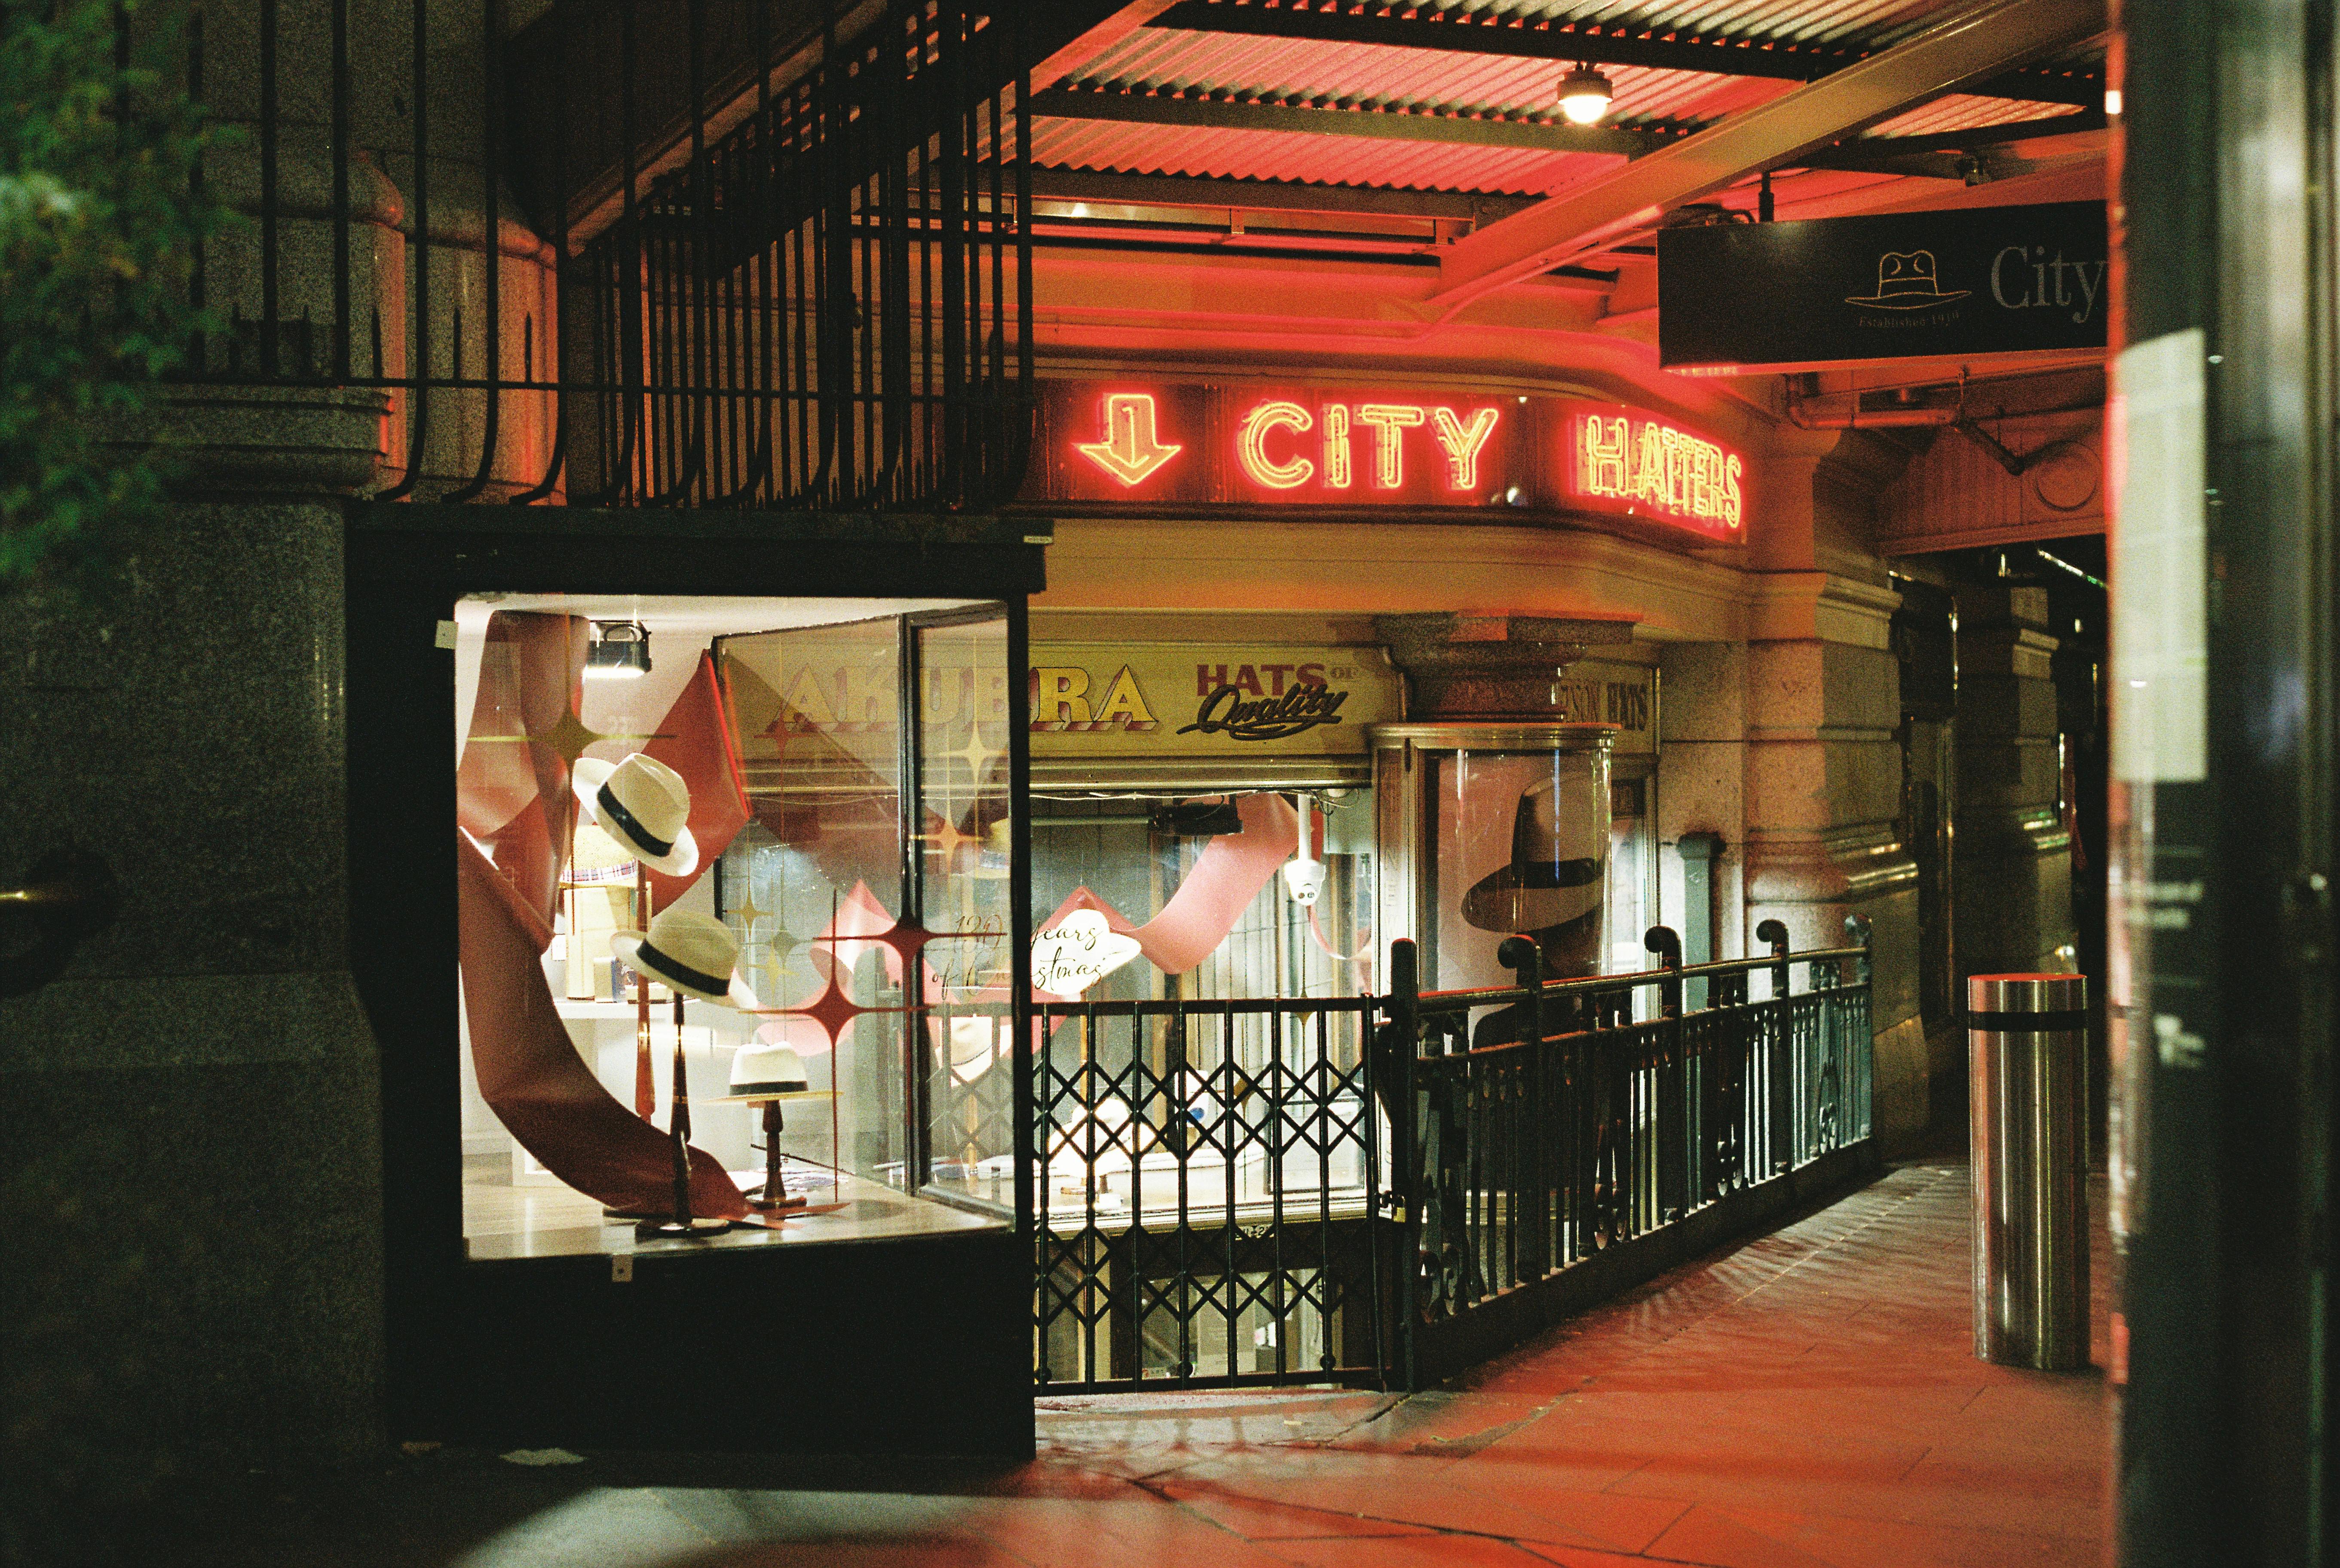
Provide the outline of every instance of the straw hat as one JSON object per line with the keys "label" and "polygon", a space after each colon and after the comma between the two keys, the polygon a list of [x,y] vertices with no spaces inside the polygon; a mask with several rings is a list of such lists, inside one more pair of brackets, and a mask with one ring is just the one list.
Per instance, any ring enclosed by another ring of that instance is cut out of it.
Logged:
{"label": "straw hat", "polygon": [[644,753],[636,752],[614,764],[594,758],[580,758],[572,768],[572,788],[581,806],[594,822],[652,869],[671,876],[689,875],[698,865],[698,847],[686,824],[691,803],[688,784],[672,768]]}
{"label": "straw hat", "polygon": [[612,934],[610,950],[620,962],[689,996],[711,1002],[728,1003],[739,952],[737,942],[726,923],[706,914],[671,909],[655,917],[648,932],[623,931]]}
{"label": "straw hat", "polygon": [[728,1099],[758,1099],[806,1094],[810,1087],[800,1054],[789,1047],[754,1043],[739,1050],[733,1058]]}

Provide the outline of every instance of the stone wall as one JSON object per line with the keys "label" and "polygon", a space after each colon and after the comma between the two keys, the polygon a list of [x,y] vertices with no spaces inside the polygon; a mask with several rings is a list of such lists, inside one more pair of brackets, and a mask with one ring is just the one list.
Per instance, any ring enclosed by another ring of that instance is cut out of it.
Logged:
{"label": "stone wall", "polygon": [[119,917],[81,947],[62,977],[34,993],[0,1001],[0,1356],[6,1414],[0,1455],[12,1486],[44,1494],[96,1486],[124,1496],[169,1472],[296,1455],[332,1461],[382,1443],[382,1206],[376,1050],[347,972],[341,512],[329,494],[267,498],[172,506],[137,542],[120,598],[87,606],[32,594],[0,600],[0,821],[14,849],[0,875],[17,881],[40,855],[70,845],[102,855],[120,884]]}
{"label": "stone wall", "polygon": [[2050,668],[2057,640],[2048,634],[2048,596],[2044,588],[1990,583],[1957,586],[1958,667],[1954,944],[1962,974],[2069,970],[2074,936],[2068,833],[2060,817],[2057,699]]}

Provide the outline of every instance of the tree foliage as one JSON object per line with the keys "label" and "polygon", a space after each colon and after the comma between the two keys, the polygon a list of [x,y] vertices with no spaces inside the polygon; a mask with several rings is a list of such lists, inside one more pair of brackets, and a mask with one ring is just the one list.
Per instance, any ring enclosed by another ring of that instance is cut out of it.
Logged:
{"label": "tree foliage", "polygon": [[[197,177],[200,158],[222,133],[174,84],[176,27],[148,25],[156,0],[0,0],[0,592],[45,577],[86,581],[110,573],[115,540],[162,497],[163,461],[152,446],[106,439],[151,401],[157,380],[186,362],[199,334],[212,325],[191,302],[189,287],[196,245],[219,229],[225,214]],[[144,38],[126,59],[118,42],[134,24]]]}

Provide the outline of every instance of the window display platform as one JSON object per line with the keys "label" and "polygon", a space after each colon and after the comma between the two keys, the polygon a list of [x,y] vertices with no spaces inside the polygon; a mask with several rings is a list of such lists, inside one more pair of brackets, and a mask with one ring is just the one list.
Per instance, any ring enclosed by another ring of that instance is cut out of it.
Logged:
{"label": "window display platform", "polygon": [[[810,1198],[805,1209],[788,1211],[784,1219],[743,1221],[719,1236],[691,1239],[637,1239],[633,1221],[605,1218],[600,1202],[565,1187],[512,1185],[507,1157],[473,1155],[464,1160],[463,1218],[467,1257],[473,1261],[563,1257],[582,1254],[666,1254],[920,1237],[997,1228],[999,1219],[906,1194],[897,1188],[790,1159],[785,1165],[788,1189]],[[761,1168],[731,1173],[742,1188],[761,1181]]]}

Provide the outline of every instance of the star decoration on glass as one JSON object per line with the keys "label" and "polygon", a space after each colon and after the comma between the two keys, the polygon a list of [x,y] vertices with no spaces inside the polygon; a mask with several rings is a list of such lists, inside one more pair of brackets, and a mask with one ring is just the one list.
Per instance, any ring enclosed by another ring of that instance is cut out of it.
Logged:
{"label": "star decoration on glass", "polygon": [[756,939],[749,945],[755,947],[762,947],[769,952],[775,963],[784,963],[789,955],[804,943],[804,939],[798,938],[783,927],[775,930],[769,936]]}
{"label": "star decoration on glass", "polygon": [[928,814],[935,825],[935,831],[918,835],[921,840],[932,845],[934,853],[943,858],[946,866],[951,863],[958,850],[965,846],[983,844],[986,840],[961,832],[954,823],[940,814],[929,811]]}
{"label": "star decoration on glass", "polygon": [[770,724],[749,737],[768,743],[773,755],[784,756],[788,748],[788,740],[790,733],[788,725],[794,711],[784,707]]}
{"label": "star decoration on glass", "polygon": [[967,766],[972,784],[980,786],[986,768],[1004,758],[1005,751],[987,746],[982,741],[979,725],[970,724],[968,738],[964,747],[939,754],[962,762]]}
{"label": "star decoration on glass", "polygon": [[836,978],[833,974],[825,983],[822,991],[807,1007],[792,1009],[761,1010],[784,1015],[808,1018],[821,1027],[834,1048],[845,1029],[859,1015],[876,1011],[893,1011],[901,1010],[867,1008],[854,1002],[838,987]]}

